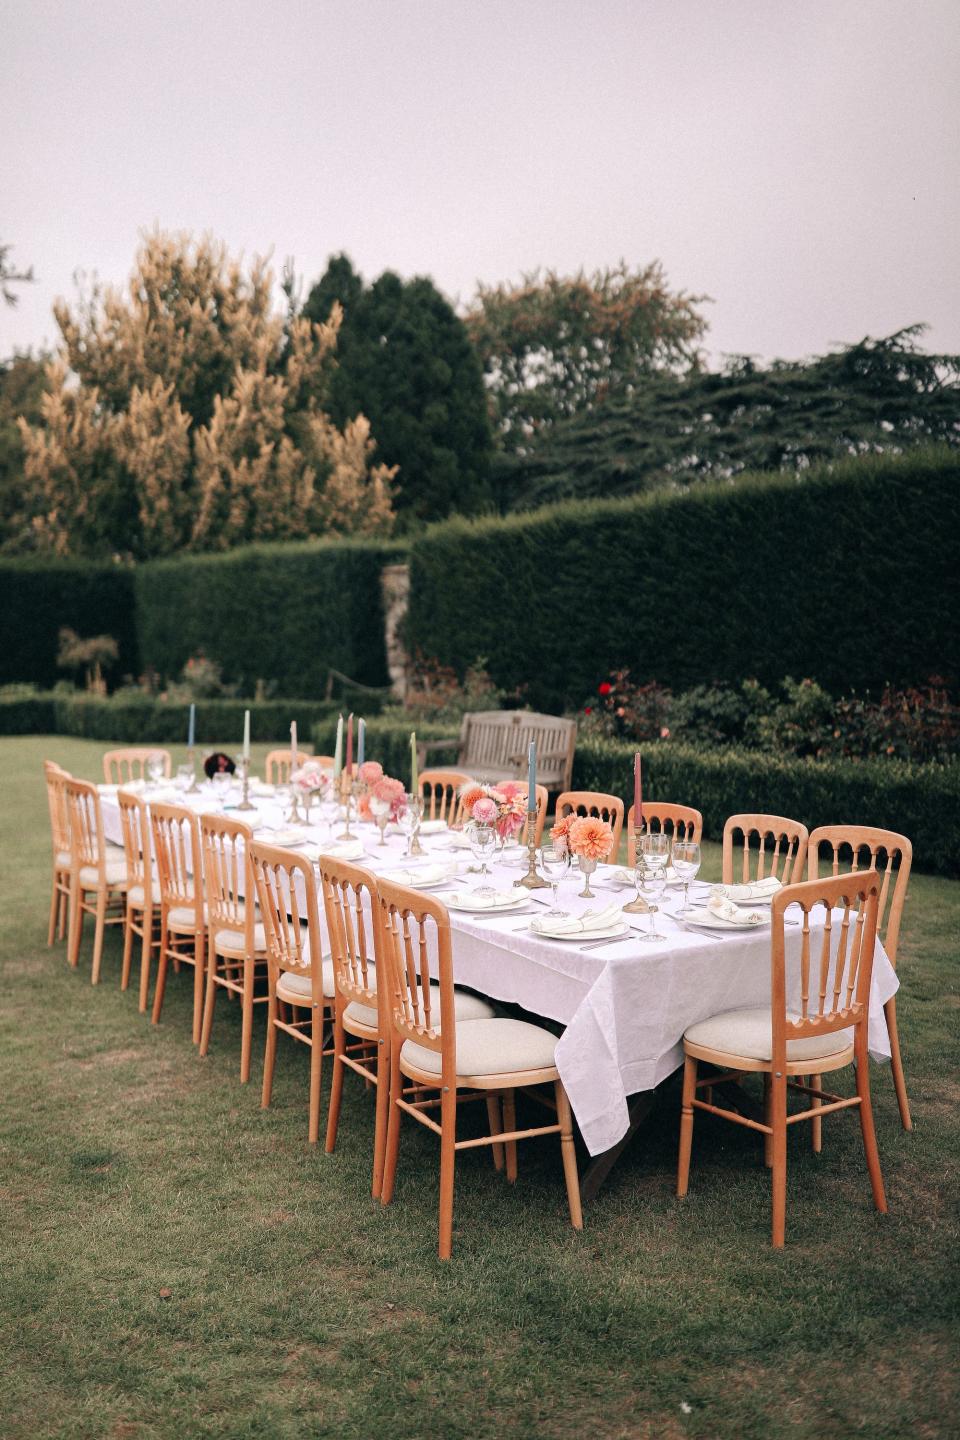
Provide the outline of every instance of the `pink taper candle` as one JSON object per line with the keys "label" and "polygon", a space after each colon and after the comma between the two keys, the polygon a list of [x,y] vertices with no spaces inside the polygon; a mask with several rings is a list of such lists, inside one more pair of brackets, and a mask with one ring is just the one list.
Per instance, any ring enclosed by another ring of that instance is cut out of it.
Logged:
{"label": "pink taper candle", "polygon": [[640,751],[635,753],[634,774],[634,830],[637,835],[641,832],[643,821],[642,798],[641,763]]}
{"label": "pink taper candle", "polygon": [[354,717],[352,711],[348,718],[346,746],[346,769],[348,776],[352,774],[353,744],[353,725]]}

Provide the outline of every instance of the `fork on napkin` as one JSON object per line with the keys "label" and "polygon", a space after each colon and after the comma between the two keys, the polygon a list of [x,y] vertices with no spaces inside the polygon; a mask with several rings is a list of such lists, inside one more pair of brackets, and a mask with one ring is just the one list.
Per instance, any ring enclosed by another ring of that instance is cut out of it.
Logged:
{"label": "fork on napkin", "polygon": [[713,887],[712,894],[734,902],[748,903],[772,898],[782,887],[781,881],[775,877],[768,877],[762,880],[741,884],[721,884]]}
{"label": "fork on napkin", "polygon": [[719,894],[712,894],[707,904],[707,908],[716,918],[734,925],[746,925],[761,924],[766,917],[760,912],[743,910],[730,900]]}
{"label": "fork on napkin", "polygon": [[618,904],[612,904],[598,910],[587,909],[578,916],[555,917],[547,916],[537,916],[530,921],[530,930],[548,936],[563,936],[580,934],[589,935],[598,931],[610,929],[622,919],[622,907]]}

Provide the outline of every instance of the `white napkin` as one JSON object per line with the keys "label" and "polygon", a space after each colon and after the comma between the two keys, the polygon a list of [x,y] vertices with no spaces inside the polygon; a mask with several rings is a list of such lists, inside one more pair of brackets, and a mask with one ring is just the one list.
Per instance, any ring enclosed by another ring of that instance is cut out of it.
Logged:
{"label": "white napkin", "polygon": [[[430,835],[444,833],[449,829],[447,821],[438,819],[428,819],[421,821],[419,829],[420,835]],[[385,827],[386,835],[396,835],[405,833],[397,822],[391,822]]]}
{"label": "white napkin", "polygon": [[530,921],[530,930],[547,935],[561,935],[586,934],[614,927],[622,917],[622,907],[616,903],[599,910],[587,910],[577,917],[571,916],[558,918],[549,916],[535,917]]}
{"label": "white napkin", "polygon": [[401,885],[418,888],[441,882],[457,874],[456,862],[439,862],[412,869],[402,868],[383,872],[386,879]]}
{"label": "white napkin", "polygon": [[707,909],[715,917],[730,924],[746,926],[762,923],[764,916],[756,912],[742,910],[730,900],[719,894],[713,894],[708,902]]}
{"label": "white napkin", "polygon": [[366,857],[366,851],[363,842],[359,839],[353,839],[318,848],[318,852],[328,855],[333,858],[349,861],[361,860]]}
{"label": "white napkin", "polygon": [[470,849],[470,842],[469,835],[463,830],[457,831],[450,831],[450,841],[451,847],[455,848]]}
{"label": "white napkin", "polygon": [[775,877],[768,877],[761,880],[743,884],[718,885],[713,888],[712,894],[721,896],[733,901],[744,902],[757,901],[772,898],[782,887],[781,881]]}
{"label": "white napkin", "polygon": [[[618,867],[611,869],[610,873],[600,872],[598,878],[620,886],[635,887],[635,871],[627,867]],[[680,878],[672,867],[668,866],[665,871],[666,883],[671,884],[680,883]]]}
{"label": "white napkin", "polygon": [[253,794],[260,796],[273,796],[276,791],[276,786],[253,777],[250,781],[250,789]]}
{"label": "white napkin", "polygon": [[450,898],[451,903],[457,906],[468,906],[476,911],[501,908],[518,902],[527,898],[526,892],[518,887],[514,887],[506,891],[498,891],[492,896],[479,896],[475,893],[470,891],[462,891],[454,893]]}

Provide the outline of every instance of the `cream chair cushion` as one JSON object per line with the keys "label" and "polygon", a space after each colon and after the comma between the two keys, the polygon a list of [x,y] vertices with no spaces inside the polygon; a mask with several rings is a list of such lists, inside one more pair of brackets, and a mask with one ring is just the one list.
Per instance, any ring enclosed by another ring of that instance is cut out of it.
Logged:
{"label": "cream chair cushion", "polygon": [[[457,1020],[486,1020],[495,1018],[495,1010],[489,1002],[469,992],[454,989],[455,1013]],[[344,1017],[346,1022],[352,1021],[374,1029],[378,1028],[379,1020],[376,1008],[363,1005],[361,1002],[353,1001],[345,1008]],[[431,984],[431,1008],[434,1015],[439,1016],[440,1004],[440,993],[438,984]],[[376,979],[372,967],[368,973],[369,989],[376,990]]]}
{"label": "cream chair cushion", "polygon": [[[545,1029],[524,1021],[501,1018],[462,1020],[456,1024],[456,1072],[458,1076],[493,1077],[513,1072],[536,1071],[553,1067],[557,1037]],[[401,1059],[420,1070],[437,1075],[441,1074],[441,1054],[407,1040],[402,1047]]]}
{"label": "cream chair cushion", "polygon": [[[309,974],[294,972],[281,972],[277,985],[277,995],[279,999],[295,1004],[304,1005],[312,1002],[312,980]],[[327,998],[332,998],[335,992],[333,964],[330,957],[324,957],[322,964],[322,993]]]}
{"label": "cream chair cushion", "polygon": [[[144,885],[129,886],[126,893],[128,903],[141,908],[144,904]],[[159,883],[154,881],[151,888],[151,900],[153,904],[159,904],[161,897]]]}
{"label": "cream chair cushion", "polygon": [[[106,883],[110,886],[120,885],[126,881],[126,863],[121,851],[121,856],[119,860],[107,858],[105,863]],[[80,885],[86,889],[96,889],[99,884],[99,870],[97,866],[80,866]]]}
{"label": "cream chair cushion", "polygon": [[[185,932],[193,932],[196,925],[196,911],[194,905],[184,905],[180,906],[172,906],[168,912],[168,925],[170,929]],[[207,906],[204,902],[202,908],[202,918],[205,926],[208,917]]]}
{"label": "cream chair cushion", "polygon": [[[772,1022],[770,1010],[762,1006],[723,1012],[695,1024],[687,1029],[683,1039],[690,1044],[756,1060],[770,1060],[772,1056]],[[841,1030],[817,1036],[787,1041],[787,1061],[812,1060],[838,1054],[849,1048],[853,1040],[853,1030]],[[799,1016],[788,1012],[788,1020],[798,1020]]]}
{"label": "cream chair cushion", "polygon": [[[245,932],[241,930],[235,930],[231,928],[220,928],[215,933],[214,943],[216,951],[222,954],[243,956],[245,952]],[[253,929],[253,944],[255,952],[263,955],[266,951],[266,943],[265,930],[262,923],[255,923]]]}
{"label": "cream chair cushion", "polygon": [[55,864],[58,869],[69,869],[71,864],[71,854],[69,850],[56,851]]}

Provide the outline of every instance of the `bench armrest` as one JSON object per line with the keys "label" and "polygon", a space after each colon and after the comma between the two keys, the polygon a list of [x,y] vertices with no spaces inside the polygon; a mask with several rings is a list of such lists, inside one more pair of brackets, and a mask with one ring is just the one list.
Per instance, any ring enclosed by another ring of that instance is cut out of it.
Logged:
{"label": "bench armrest", "polygon": [[423,767],[428,752],[443,749],[457,748],[460,742],[458,735],[447,739],[437,739],[417,742],[418,764]]}

